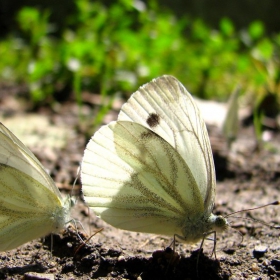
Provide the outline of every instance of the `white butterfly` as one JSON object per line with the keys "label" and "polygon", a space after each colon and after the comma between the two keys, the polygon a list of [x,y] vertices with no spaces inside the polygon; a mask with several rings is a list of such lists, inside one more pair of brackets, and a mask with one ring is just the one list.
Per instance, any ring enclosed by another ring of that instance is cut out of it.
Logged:
{"label": "white butterfly", "polygon": [[17,247],[20,245],[33,239],[41,237],[53,232],[57,232],[63,228],[65,223],[69,221],[69,213],[72,203],[69,197],[63,200],[61,194],[51,178],[47,173],[42,165],[30,150],[8,129],[0,122],[0,251],[6,251]]}
{"label": "white butterfly", "polygon": [[118,228],[133,231],[175,236],[187,242],[196,242],[212,232],[223,231],[228,227],[228,223],[224,217],[212,214],[215,196],[215,189],[216,185],[214,165],[210,143],[205,124],[192,97],[180,82],[172,76],[162,76],[139,88],[123,106],[116,122],[112,122],[100,128],[90,140],[84,154],[81,170],[81,176],[85,201],[103,220]]}

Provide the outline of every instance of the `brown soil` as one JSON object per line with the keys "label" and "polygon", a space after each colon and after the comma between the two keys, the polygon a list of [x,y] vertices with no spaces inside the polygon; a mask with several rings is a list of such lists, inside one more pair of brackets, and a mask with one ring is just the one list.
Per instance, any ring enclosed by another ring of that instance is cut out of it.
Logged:
{"label": "brown soil", "polygon": [[[78,200],[73,210],[73,217],[82,223],[88,235],[79,229],[79,236],[85,239],[100,228],[104,229],[94,236],[84,246],[78,237],[76,229],[71,225],[62,235],[53,235],[53,247],[51,252],[51,236],[41,240],[34,240],[12,251],[0,253],[0,279],[164,279],[277,279],[280,275],[280,256],[279,229],[271,228],[249,218],[253,218],[271,225],[280,225],[279,206],[271,206],[243,214],[237,214],[229,219],[232,226],[228,231],[217,235],[217,246],[216,257],[211,255],[214,240],[206,240],[201,253],[198,251],[200,244],[192,245],[177,243],[175,252],[169,247],[172,238],[125,231],[113,228],[91,214],[81,200],[80,193],[80,185],[79,180],[74,189],[74,194],[78,196]],[[217,192],[214,213],[226,215],[234,211],[258,206],[277,200],[279,196],[280,168],[280,156],[279,133],[273,133],[270,142],[259,149],[254,138],[252,125],[245,127],[241,127],[238,139],[233,145],[231,149],[227,148],[224,140],[215,128],[210,128],[210,137],[214,153],[217,176]],[[74,101],[50,107],[42,107],[31,115],[45,117],[49,126],[36,127],[36,133],[41,145],[33,144],[30,148],[48,170],[63,193],[70,193],[85,146],[92,131],[88,131],[94,115],[94,104],[98,104],[98,97],[85,95],[85,103],[81,109],[84,119],[79,119],[79,110]],[[24,143],[28,142],[11,127],[11,120],[15,119],[16,127],[32,114],[27,109],[27,105],[11,94],[2,95],[3,88],[0,92],[0,120],[17,135]],[[53,127],[67,128],[65,144],[59,148],[44,142]],[[105,118],[106,122],[117,117],[116,113],[120,106],[119,101],[114,104],[115,109]],[[33,126],[30,118],[28,126]]]}

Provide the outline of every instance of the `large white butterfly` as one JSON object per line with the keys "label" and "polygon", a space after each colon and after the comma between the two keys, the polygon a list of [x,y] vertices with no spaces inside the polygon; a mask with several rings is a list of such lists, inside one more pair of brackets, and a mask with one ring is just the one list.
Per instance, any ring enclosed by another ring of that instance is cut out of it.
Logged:
{"label": "large white butterfly", "polygon": [[122,107],[117,121],[101,127],[94,135],[89,142],[84,153],[81,170],[81,176],[85,201],[93,211],[105,221],[118,228],[133,231],[175,236],[190,243],[203,239],[211,232],[222,231],[228,227],[228,223],[224,217],[212,214],[215,196],[215,189],[216,185],[214,165],[210,143],[205,124],[192,97],[180,82],[175,77],[164,75],[139,88]]}
{"label": "large white butterfly", "polygon": [[47,173],[42,165],[30,150],[8,129],[0,122],[0,251],[4,251],[12,249],[26,242],[46,235],[53,232],[57,232],[62,229],[69,220],[69,213],[72,203],[69,197],[63,200],[61,194],[51,178]]}

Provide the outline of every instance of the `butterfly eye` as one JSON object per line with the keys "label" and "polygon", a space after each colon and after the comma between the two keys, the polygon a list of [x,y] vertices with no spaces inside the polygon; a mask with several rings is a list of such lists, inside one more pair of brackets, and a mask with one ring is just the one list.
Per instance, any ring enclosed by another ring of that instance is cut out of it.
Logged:
{"label": "butterfly eye", "polygon": [[229,225],[226,219],[222,216],[218,215],[215,220],[215,229],[218,231],[222,231],[228,228],[229,226]]}

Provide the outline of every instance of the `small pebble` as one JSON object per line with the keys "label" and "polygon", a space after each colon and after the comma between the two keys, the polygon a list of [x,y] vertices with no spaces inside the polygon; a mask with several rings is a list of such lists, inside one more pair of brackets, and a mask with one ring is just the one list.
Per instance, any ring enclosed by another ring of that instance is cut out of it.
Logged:
{"label": "small pebble", "polygon": [[24,274],[24,278],[22,279],[27,280],[54,280],[55,278],[54,274],[47,274],[41,273],[29,272]]}
{"label": "small pebble", "polygon": [[253,263],[251,267],[252,272],[256,272],[259,271],[259,267],[257,263]]}
{"label": "small pebble", "polygon": [[126,259],[125,258],[124,256],[119,256],[118,259],[118,261],[122,261]]}
{"label": "small pebble", "polygon": [[264,259],[262,263],[262,265],[267,266],[269,266],[271,263],[268,259]]}
{"label": "small pebble", "polygon": [[257,245],[256,247],[255,245],[254,251],[258,253],[264,253],[262,254],[266,253],[268,248],[266,247],[268,246],[261,245]]}
{"label": "small pebble", "polygon": [[268,248],[267,246],[262,245],[259,245],[255,246],[255,247],[253,251],[253,254],[255,258],[259,258],[261,257],[267,252]]}

